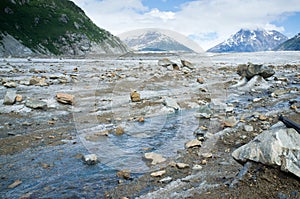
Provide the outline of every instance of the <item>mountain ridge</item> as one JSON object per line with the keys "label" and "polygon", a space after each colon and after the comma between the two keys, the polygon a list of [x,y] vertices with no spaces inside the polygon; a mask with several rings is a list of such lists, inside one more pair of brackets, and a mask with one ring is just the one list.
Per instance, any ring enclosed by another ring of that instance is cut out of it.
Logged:
{"label": "mountain ridge", "polygon": [[300,51],[300,33],[298,33],[298,34],[284,42],[275,48],[274,50],[278,50],[291,51]]}
{"label": "mountain ridge", "polygon": [[249,52],[266,51],[274,49],[274,48],[288,39],[286,36],[275,30],[268,30],[258,29],[254,30],[248,29],[240,29],[240,30],[225,41],[207,50],[207,52],[213,52],[217,53],[224,52]]}
{"label": "mountain ridge", "polygon": [[85,14],[83,10],[71,1],[67,0],[1,0],[0,5],[0,35],[1,43],[0,48],[2,56],[7,55],[15,55],[8,51],[13,51],[12,46],[7,46],[7,42],[15,40],[14,42],[24,46],[28,54],[64,55],[81,55],[103,53],[123,53],[128,51],[127,46],[122,43],[120,39],[114,36],[109,32],[95,25]]}

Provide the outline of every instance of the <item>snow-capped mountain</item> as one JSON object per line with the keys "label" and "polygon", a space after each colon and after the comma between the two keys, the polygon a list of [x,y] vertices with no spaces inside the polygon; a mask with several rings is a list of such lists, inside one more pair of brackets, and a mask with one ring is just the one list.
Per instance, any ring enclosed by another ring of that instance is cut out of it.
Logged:
{"label": "snow-capped mountain", "polygon": [[208,50],[208,52],[247,52],[266,51],[274,49],[274,48],[287,40],[288,38],[284,35],[277,31],[273,30],[263,30],[259,29],[255,30],[250,30],[242,29],[239,31],[230,37],[230,38],[214,47]]}
{"label": "snow-capped mountain", "polygon": [[127,46],[134,50],[143,51],[174,51],[193,52],[194,50],[190,47],[182,43],[175,39],[176,36],[172,37],[174,35],[167,34],[170,32],[165,32],[158,29],[143,29],[145,30],[140,30],[135,32],[131,32],[130,34],[119,35],[119,36],[123,42],[127,44]]}
{"label": "snow-capped mountain", "polygon": [[297,34],[297,35],[281,44],[277,47],[274,49],[276,50],[293,51],[300,51],[300,33]]}

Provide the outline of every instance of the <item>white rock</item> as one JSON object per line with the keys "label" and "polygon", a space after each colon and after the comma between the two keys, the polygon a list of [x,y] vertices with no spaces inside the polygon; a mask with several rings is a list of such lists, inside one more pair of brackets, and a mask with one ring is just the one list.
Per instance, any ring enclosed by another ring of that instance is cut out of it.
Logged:
{"label": "white rock", "polygon": [[154,165],[161,163],[165,161],[166,161],[166,157],[165,159],[162,155],[152,152],[148,152],[150,153],[145,153],[144,157],[149,160],[152,160],[151,164]]}
{"label": "white rock", "polygon": [[7,105],[11,105],[15,103],[16,99],[16,91],[12,90],[8,90],[5,95],[4,98],[3,104]]}
{"label": "white rock", "polygon": [[202,166],[200,165],[194,165],[192,169],[195,170],[201,170],[202,168]]}
{"label": "white rock", "polygon": [[276,124],[280,128],[271,128],[270,130],[264,131],[253,140],[247,144],[235,150],[232,155],[235,159],[240,161],[245,162],[249,160],[262,163],[267,165],[280,166],[282,171],[288,171],[300,177],[300,141],[300,134],[296,130],[292,129],[288,129],[280,125]]}
{"label": "white rock", "polygon": [[198,146],[201,146],[202,143],[200,143],[202,142],[196,139],[195,139],[193,140],[192,140],[186,143],[185,146],[186,148],[190,148]]}
{"label": "white rock", "polygon": [[87,154],[89,155],[85,155],[83,156],[83,160],[86,164],[90,165],[93,165],[98,163],[98,159],[96,155],[94,154]]}
{"label": "white rock", "polygon": [[159,177],[165,174],[166,172],[166,170],[162,170],[160,171],[154,172],[150,174],[152,177]]}
{"label": "white rock", "polygon": [[158,181],[161,183],[168,183],[172,181],[172,178],[169,176],[164,178]]}
{"label": "white rock", "polygon": [[249,125],[245,125],[244,128],[245,131],[248,132],[252,132],[254,130],[253,126]]}
{"label": "white rock", "polygon": [[182,169],[190,167],[189,166],[189,164],[183,163],[176,163],[177,168]]}
{"label": "white rock", "polygon": [[172,108],[175,110],[180,110],[180,107],[174,99],[170,98],[165,98],[163,103],[164,103],[165,106]]}

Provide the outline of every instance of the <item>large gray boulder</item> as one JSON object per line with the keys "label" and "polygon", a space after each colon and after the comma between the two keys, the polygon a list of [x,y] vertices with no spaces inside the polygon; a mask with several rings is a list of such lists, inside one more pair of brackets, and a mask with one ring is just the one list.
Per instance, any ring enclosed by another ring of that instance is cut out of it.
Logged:
{"label": "large gray boulder", "polygon": [[13,105],[15,103],[16,99],[16,91],[12,90],[8,90],[5,95],[4,98],[3,104],[6,105]]}
{"label": "large gray boulder", "polygon": [[279,166],[282,171],[286,171],[294,174],[300,178],[300,134],[295,130],[291,128],[290,129],[286,128],[282,122],[278,122],[278,123],[268,130],[263,132],[259,135],[253,140],[247,144],[242,146],[234,151],[232,155],[235,159],[242,162],[246,162],[249,160],[261,163],[272,166]]}
{"label": "large gray boulder", "polygon": [[257,75],[264,77],[262,78],[267,78],[273,76],[275,73],[275,71],[271,68],[267,66],[259,64],[253,64],[249,62],[248,64],[240,64],[238,67],[237,72],[240,76],[245,77],[249,80],[253,77]]}

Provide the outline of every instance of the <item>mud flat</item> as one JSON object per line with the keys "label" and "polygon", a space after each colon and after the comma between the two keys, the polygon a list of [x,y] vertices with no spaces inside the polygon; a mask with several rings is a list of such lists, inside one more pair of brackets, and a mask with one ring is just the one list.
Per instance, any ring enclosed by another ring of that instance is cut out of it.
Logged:
{"label": "mud flat", "polygon": [[[257,53],[223,54],[133,54],[85,59],[43,59],[39,58],[23,59],[12,58],[0,59],[0,115],[0,194],[2,198],[65,198],[69,197],[102,198],[248,198],[250,193],[253,198],[298,198],[300,188],[299,177],[264,164],[252,163],[241,178],[237,175],[246,167],[233,159],[231,155],[234,150],[247,143],[278,122],[278,115],[282,114],[300,124],[299,114],[300,100],[299,90],[300,78],[300,52],[262,52]],[[265,65],[275,71],[274,75],[265,79],[258,76],[244,83],[237,73],[237,65],[249,63]],[[95,154],[98,160],[96,164],[88,165],[82,159],[82,155]],[[148,159],[148,154],[154,154],[161,159]],[[160,65],[169,61],[172,65]],[[184,60],[191,64],[183,65]]]}

